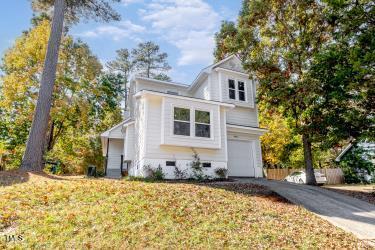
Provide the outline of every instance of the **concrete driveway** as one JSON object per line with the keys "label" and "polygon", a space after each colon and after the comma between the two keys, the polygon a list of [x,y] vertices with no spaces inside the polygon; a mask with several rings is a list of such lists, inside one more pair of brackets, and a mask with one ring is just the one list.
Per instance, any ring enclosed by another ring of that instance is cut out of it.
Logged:
{"label": "concrete driveway", "polygon": [[303,206],[334,225],[354,234],[360,239],[374,242],[375,239],[375,206],[371,204],[352,197],[340,194],[332,191],[317,187],[291,183],[280,181],[273,181],[264,179],[246,178],[242,179],[237,179],[238,182],[247,183],[252,183],[266,186],[291,202]]}

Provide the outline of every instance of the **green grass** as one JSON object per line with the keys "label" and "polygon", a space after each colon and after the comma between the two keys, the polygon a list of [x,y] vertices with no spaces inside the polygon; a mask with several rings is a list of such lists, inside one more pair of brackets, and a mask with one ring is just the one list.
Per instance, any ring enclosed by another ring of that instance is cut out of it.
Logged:
{"label": "green grass", "polygon": [[263,187],[240,184],[229,184],[157,183],[138,181],[72,178],[52,179],[47,176],[28,175],[24,178],[15,178],[13,185],[9,176],[1,182],[4,186],[0,188],[0,234],[14,235],[22,235],[25,240],[13,243],[7,243],[0,237],[0,248],[93,248],[97,249],[140,248],[207,248],[211,249],[226,248],[304,248],[356,248],[365,246],[351,235],[333,226],[302,208],[286,202]]}

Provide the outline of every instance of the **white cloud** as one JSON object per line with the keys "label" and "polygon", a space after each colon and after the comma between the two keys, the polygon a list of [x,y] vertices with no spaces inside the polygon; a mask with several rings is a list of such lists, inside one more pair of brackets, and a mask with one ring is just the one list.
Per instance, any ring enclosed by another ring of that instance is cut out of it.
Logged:
{"label": "white cloud", "polygon": [[213,61],[213,57],[214,41],[213,37],[216,30],[219,25],[219,15],[213,10],[211,6],[201,0],[154,0],[148,4],[142,14],[145,21],[150,22],[151,26],[155,32],[159,33],[166,41],[177,47],[180,51],[181,55],[178,61],[178,65],[186,65],[195,63],[208,64]]}
{"label": "white cloud", "polygon": [[121,0],[121,3],[126,6],[130,5],[129,4],[141,3],[144,1],[142,0]]}
{"label": "white cloud", "polygon": [[84,37],[110,37],[114,40],[117,41],[121,40],[125,38],[137,41],[138,41],[142,40],[138,37],[138,34],[143,33],[146,29],[145,27],[133,23],[129,20],[125,20],[125,21],[120,22],[116,25],[103,25],[98,27],[93,30],[84,32],[77,35]]}

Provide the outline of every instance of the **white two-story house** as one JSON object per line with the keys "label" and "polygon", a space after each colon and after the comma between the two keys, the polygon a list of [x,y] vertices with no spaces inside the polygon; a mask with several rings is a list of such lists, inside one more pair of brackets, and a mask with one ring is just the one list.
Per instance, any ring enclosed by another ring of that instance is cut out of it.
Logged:
{"label": "white two-story house", "polygon": [[226,168],[228,176],[241,177],[263,177],[261,148],[259,137],[267,131],[259,127],[257,108],[255,100],[256,92],[256,84],[243,69],[240,60],[233,55],[202,70],[191,85],[167,82],[135,76],[130,82],[129,104],[127,119],[102,134],[103,153],[106,157],[106,176],[111,177],[120,177],[122,172],[127,171],[130,176],[137,176],[146,177],[146,167],[156,168],[160,166],[163,170],[166,178],[175,179],[174,172],[176,166],[189,173],[195,152],[199,155],[205,174],[215,178],[215,168]]}

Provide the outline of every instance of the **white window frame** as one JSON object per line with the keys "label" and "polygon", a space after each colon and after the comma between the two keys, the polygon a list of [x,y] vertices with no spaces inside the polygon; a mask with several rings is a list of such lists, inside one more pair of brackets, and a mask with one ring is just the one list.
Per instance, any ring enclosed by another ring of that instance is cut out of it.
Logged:
{"label": "white window frame", "polygon": [[[177,138],[189,138],[193,139],[206,140],[210,141],[214,140],[214,131],[213,114],[214,110],[213,109],[203,108],[199,108],[189,107],[185,105],[176,105],[172,104],[171,107],[172,110],[171,115],[171,126],[170,133],[171,131],[171,136]],[[174,108],[178,108],[189,109],[190,111],[190,136],[180,135],[178,135],[174,134],[174,121],[185,122],[187,121],[174,120]],[[196,125],[195,118],[195,110],[201,111],[205,111],[210,113],[210,137],[199,137],[195,136],[195,123]]]}
{"label": "white window frame", "polygon": [[[227,82],[228,96],[228,100],[235,101],[243,103],[248,103],[248,91],[247,87],[248,85],[248,81],[240,78],[234,77],[227,77]],[[239,99],[239,93],[244,91],[240,90],[239,89],[239,82],[243,82],[244,84],[244,89],[245,99],[244,101]],[[235,99],[231,99],[230,97],[229,90],[235,90]],[[229,88],[229,80],[234,80],[235,88],[236,89]]]}
{"label": "white window frame", "polygon": [[[246,81],[240,80],[238,80],[236,81],[237,85],[238,101],[243,102],[247,102],[247,90],[246,85],[247,87]],[[240,90],[239,88],[239,84],[241,81],[244,85],[244,90]],[[245,100],[240,100],[240,94],[238,93],[243,92],[244,92],[244,96]]]}
{"label": "white window frame", "polygon": [[[228,96],[229,100],[236,100],[237,96],[236,80],[231,78],[228,78],[227,80]],[[234,96],[235,98],[234,99],[230,98],[230,91],[233,90],[234,90],[235,96]],[[230,80],[234,81],[234,88],[230,88],[229,86],[229,82]]]}
{"label": "white window frame", "polygon": [[[187,107],[177,106],[173,106],[172,119],[172,134],[175,136],[187,137],[191,137],[192,133],[192,116],[191,109]],[[178,135],[174,133],[174,123],[176,122],[189,123],[190,130],[189,131],[189,135]],[[174,118],[174,114],[175,108],[185,109],[189,110],[189,121],[179,120],[178,120]]]}
{"label": "white window frame", "polygon": [[[211,128],[212,120],[211,122],[212,117],[211,116],[211,112],[206,110],[198,109],[194,109],[194,137],[199,138],[211,138],[212,134],[212,130]],[[197,124],[204,125],[208,125],[209,127],[209,132],[210,136],[208,137],[206,137],[196,136],[196,127],[195,125]],[[196,120],[195,113],[196,111],[207,112],[209,113],[210,123],[205,123],[197,122]]]}

